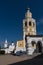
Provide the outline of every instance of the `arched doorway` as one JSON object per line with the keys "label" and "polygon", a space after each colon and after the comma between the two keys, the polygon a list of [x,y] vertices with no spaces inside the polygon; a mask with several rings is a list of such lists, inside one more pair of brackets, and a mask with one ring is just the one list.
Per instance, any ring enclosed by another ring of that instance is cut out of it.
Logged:
{"label": "arched doorway", "polygon": [[38,41],[36,45],[36,48],[38,53],[42,53],[42,42],[40,41]]}
{"label": "arched doorway", "polygon": [[34,41],[31,42],[32,48],[33,49],[34,49],[33,53],[36,53],[36,42]]}
{"label": "arched doorway", "polygon": [[31,42],[32,46],[33,48],[35,44],[36,46],[36,42],[34,41]]}

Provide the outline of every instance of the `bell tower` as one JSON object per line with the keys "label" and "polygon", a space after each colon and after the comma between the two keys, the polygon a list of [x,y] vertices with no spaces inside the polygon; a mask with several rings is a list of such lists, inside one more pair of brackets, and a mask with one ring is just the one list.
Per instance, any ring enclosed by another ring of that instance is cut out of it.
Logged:
{"label": "bell tower", "polygon": [[26,35],[36,35],[36,23],[34,18],[32,18],[32,13],[31,13],[29,8],[28,8],[26,13],[25,14],[25,19],[23,19],[23,40],[25,40]]}

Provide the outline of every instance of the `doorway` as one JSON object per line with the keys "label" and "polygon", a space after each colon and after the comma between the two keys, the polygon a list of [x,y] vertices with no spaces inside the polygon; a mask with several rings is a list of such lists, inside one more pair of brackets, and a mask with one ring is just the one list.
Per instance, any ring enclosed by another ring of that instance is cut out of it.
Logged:
{"label": "doorway", "polygon": [[38,53],[42,53],[42,42],[40,41],[38,41],[36,47]]}

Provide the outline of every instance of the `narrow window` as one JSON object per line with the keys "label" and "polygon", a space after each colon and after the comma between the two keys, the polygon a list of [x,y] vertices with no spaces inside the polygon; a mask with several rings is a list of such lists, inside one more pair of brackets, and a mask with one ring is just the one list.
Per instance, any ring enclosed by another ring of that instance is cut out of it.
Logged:
{"label": "narrow window", "polygon": [[31,26],[31,20],[29,23],[29,26]]}

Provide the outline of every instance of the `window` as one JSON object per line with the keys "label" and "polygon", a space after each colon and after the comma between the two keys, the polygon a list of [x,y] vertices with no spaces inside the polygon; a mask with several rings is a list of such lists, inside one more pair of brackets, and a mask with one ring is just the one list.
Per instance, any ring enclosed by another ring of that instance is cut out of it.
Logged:
{"label": "window", "polygon": [[34,43],[32,43],[32,47],[34,47]]}
{"label": "window", "polygon": [[29,26],[31,26],[31,20],[29,23]]}
{"label": "window", "polygon": [[25,26],[27,26],[27,22],[25,22]]}

